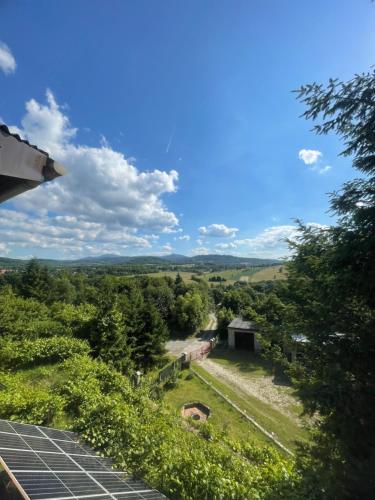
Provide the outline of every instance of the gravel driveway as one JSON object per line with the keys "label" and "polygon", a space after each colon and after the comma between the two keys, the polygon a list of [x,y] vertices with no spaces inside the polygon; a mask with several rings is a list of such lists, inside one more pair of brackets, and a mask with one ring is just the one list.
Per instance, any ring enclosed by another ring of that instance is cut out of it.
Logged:
{"label": "gravel driveway", "polygon": [[218,380],[223,382],[230,386],[233,390],[239,389],[241,392],[257,398],[261,401],[270,405],[288,417],[292,419],[300,425],[302,424],[297,417],[289,410],[290,406],[295,406],[297,403],[296,399],[288,393],[288,389],[274,384],[272,376],[252,377],[242,375],[240,371],[230,367],[225,367],[208,358],[196,362],[201,366]]}
{"label": "gravel driveway", "polygon": [[190,337],[184,340],[171,340],[166,343],[166,348],[169,353],[177,357],[183,352],[190,352],[199,348],[203,347],[204,343],[208,343],[209,339],[216,335],[217,321],[214,313],[210,313],[209,317],[209,321],[205,328],[200,332],[200,336]]}

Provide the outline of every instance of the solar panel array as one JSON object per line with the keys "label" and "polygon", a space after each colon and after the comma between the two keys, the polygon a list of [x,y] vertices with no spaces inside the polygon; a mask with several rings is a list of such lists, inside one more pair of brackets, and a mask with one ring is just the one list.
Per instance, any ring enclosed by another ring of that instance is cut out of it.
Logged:
{"label": "solar panel array", "polygon": [[125,473],[116,471],[112,468],[110,459],[97,456],[93,450],[79,441],[78,437],[75,433],[45,427],[0,420],[0,456],[30,500],[68,500],[75,499],[114,500],[150,500],[165,499],[166,497],[156,490],[152,489],[142,481]]}

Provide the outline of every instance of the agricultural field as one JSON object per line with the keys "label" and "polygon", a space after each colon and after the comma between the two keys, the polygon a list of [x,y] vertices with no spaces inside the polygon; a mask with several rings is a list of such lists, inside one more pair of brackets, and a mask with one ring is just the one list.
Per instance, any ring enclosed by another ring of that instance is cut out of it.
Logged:
{"label": "agricultural field", "polygon": [[194,280],[191,279],[194,275],[200,278],[203,277],[191,272],[183,271],[158,271],[160,272],[148,273],[147,276],[154,277],[169,277],[173,279],[173,281],[176,277],[179,273],[181,277],[185,283],[190,283]]}
{"label": "agricultural field", "polygon": [[265,267],[260,269],[255,273],[250,276],[248,280],[250,282],[257,282],[270,280],[273,281],[278,280],[282,280],[286,279],[287,275],[286,271],[285,266],[276,265],[278,266]]}
{"label": "agricultural field", "polygon": [[[229,269],[222,271],[207,272],[201,273],[196,273],[189,271],[160,271],[156,273],[148,273],[147,276],[158,277],[163,277],[168,276],[174,280],[179,273],[185,283],[192,283],[192,276],[207,281],[210,285],[217,286],[221,284],[226,285],[232,285],[238,281],[253,283],[253,282],[281,280],[286,278],[285,266],[275,265],[277,266],[261,267],[249,267],[241,269]],[[222,282],[213,282],[208,280],[213,277],[220,277],[226,279]]]}

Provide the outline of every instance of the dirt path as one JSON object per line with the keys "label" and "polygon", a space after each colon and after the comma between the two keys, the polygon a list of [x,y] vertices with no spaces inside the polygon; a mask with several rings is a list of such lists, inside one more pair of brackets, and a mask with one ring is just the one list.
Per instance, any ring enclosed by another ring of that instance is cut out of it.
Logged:
{"label": "dirt path", "polygon": [[183,352],[190,352],[203,346],[203,343],[208,343],[209,339],[215,336],[216,332],[215,331],[217,327],[217,321],[216,317],[214,313],[210,313],[208,323],[202,331],[198,334],[199,336],[190,337],[184,340],[171,340],[166,343],[166,348],[169,353],[175,356],[179,356]]}
{"label": "dirt path", "polygon": [[299,419],[289,410],[290,406],[296,405],[296,400],[288,393],[286,389],[274,384],[272,376],[253,377],[253,378],[243,376],[239,371],[232,368],[224,367],[210,359],[206,359],[198,362],[207,372],[228,385],[234,390],[239,390],[244,393],[254,397],[265,403],[270,405],[288,417],[292,419],[300,425]]}

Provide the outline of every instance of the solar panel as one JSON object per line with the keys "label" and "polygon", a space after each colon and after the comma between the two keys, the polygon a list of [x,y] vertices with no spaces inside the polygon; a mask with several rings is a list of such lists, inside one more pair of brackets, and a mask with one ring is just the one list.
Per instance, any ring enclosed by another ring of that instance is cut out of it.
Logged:
{"label": "solar panel", "polygon": [[80,442],[78,435],[72,432],[32,425],[0,420],[0,458],[8,472],[20,490],[25,499],[34,500],[83,500],[87,499],[102,500],[157,500],[167,498],[156,490],[152,489],[143,481],[125,473],[116,471],[112,468],[110,459],[99,457],[91,448]]}

